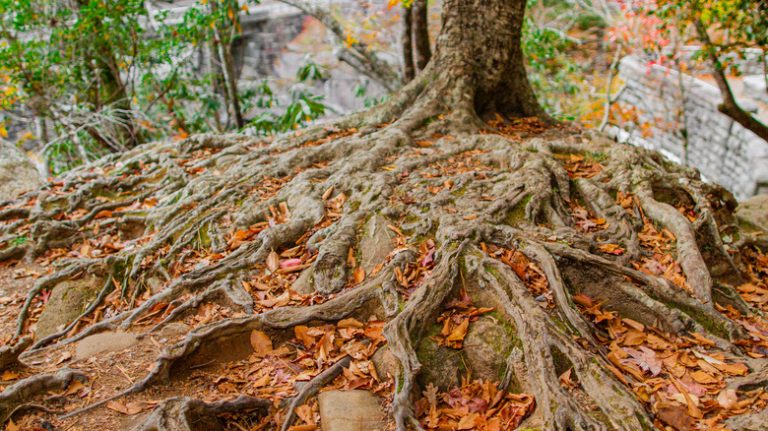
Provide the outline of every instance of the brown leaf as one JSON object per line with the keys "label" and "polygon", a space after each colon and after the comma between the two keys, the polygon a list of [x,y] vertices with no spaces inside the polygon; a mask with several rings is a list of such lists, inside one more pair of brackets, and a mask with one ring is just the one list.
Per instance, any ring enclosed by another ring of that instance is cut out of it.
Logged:
{"label": "brown leaf", "polygon": [[302,325],[298,325],[294,327],[294,333],[297,339],[302,342],[303,345],[308,348],[315,344],[315,338],[309,334],[309,327]]}
{"label": "brown leaf", "polygon": [[278,254],[273,250],[269,253],[269,254],[266,260],[266,262],[267,268],[271,271],[269,272],[274,272],[278,270],[280,266],[280,259]]}
{"label": "brown leaf", "polygon": [[725,389],[719,393],[717,397],[717,401],[720,406],[725,409],[730,409],[738,402],[738,397],[735,390],[731,389]]}
{"label": "brown leaf", "polygon": [[559,376],[559,380],[562,387],[568,389],[572,389],[577,388],[578,384],[572,380],[571,373],[572,375],[572,367],[567,370]]}
{"label": "brown leaf", "polygon": [[362,328],[365,326],[361,322],[354,318],[348,318],[340,320],[337,324],[337,328]]}
{"label": "brown leaf", "polygon": [[466,336],[468,329],[469,323],[469,319],[463,319],[461,323],[453,328],[449,334],[446,339],[449,343],[455,342],[459,344],[463,341]]}
{"label": "brown leaf", "polygon": [[364,281],[366,276],[365,271],[362,267],[357,267],[354,271],[353,276],[353,280],[355,284],[358,284]]}
{"label": "brown leaf", "polygon": [[18,379],[20,376],[19,374],[13,371],[7,370],[5,370],[0,377],[0,380],[6,381],[10,381]]}
{"label": "brown leaf", "polygon": [[272,341],[268,335],[261,331],[257,330],[252,330],[250,337],[250,342],[256,356],[259,357],[263,357],[267,355],[273,351]]}
{"label": "brown leaf", "polygon": [[688,415],[686,406],[678,404],[669,404],[658,409],[657,416],[660,420],[673,428],[677,431],[689,431],[693,430],[694,424],[694,420]]}
{"label": "brown leaf", "polygon": [[147,406],[147,404],[140,402],[129,402],[126,404],[120,401],[114,400],[106,403],[106,407],[111,410],[118,412],[125,415],[134,415],[144,410]]}
{"label": "brown leaf", "polygon": [[697,382],[703,384],[713,384],[718,382],[719,380],[707,373],[698,369],[697,371],[690,373],[691,378]]}
{"label": "brown leaf", "polygon": [[102,210],[98,212],[97,212],[94,217],[96,219],[101,219],[108,218],[112,217],[113,213],[111,210]]}
{"label": "brown leaf", "polygon": [[479,417],[479,413],[469,413],[461,418],[456,429],[461,430],[470,430],[476,428]]}

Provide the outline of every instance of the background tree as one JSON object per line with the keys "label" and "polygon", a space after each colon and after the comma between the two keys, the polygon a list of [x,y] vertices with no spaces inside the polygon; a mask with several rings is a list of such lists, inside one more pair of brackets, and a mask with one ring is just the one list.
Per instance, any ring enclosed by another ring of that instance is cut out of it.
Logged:
{"label": "background tree", "polygon": [[684,31],[689,28],[694,40],[701,45],[700,55],[709,63],[713,78],[722,96],[723,101],[719,108],[721,112],[768,142],[768,127],[750,113],[741,108],[733,94],[727,78],[728,72],[738,73],[738,66],[733,60],[744,57],[749,49],[761,50],[764,61],[768,56],[768,6],[764,2],[746,1],[727,1],[723,2],[695,0],[682,2],[662,0],[650,5],[649,13],[656,14],[662,18],[664,25],[669,25],[672,21]]}
{"label": "background tree", "polygon": [[[8,81],[10,109],[35,117],[45,137],[42,150],[54,174],[110,152],[124,151],[147,139],[182,138],[196,132],[238,130],[256,118],[256,132],[291,128],[323,114],[324,110],[319,97],[305,90],[293,92],[285,106],[281,108],[267,84],[243,91],[238,85],[232,50],[242,31],[239,18],[249,10],[248,5],[229,0],[201,1],[191,4],[180,18],[169,21],[167,11],[147,9],[151,3],[140,0],[53,0],[37,2],[1,2],[0,55]],[[193,60],[201,56],[210,60],[208,67],[199,68]],[[278,118],[285,123],[274,124],[267,121]],[[243,112],[244,98],[251,112]],[[252,103],[265,98],[271,103]]]}

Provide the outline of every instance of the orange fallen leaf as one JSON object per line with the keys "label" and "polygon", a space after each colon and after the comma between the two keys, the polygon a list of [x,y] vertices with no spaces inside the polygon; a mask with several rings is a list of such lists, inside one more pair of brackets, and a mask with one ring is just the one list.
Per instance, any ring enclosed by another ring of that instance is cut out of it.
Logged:
{"label": "orange fallen leaf", "polygon": [[354,270],[353,275],[353,280],[355,284],[358,284],[364,281],[366,276],[365,271],[362,267],[358,267]]}
{"label": "orange fallen leaf", "polygon": [[272,341],[268,335],[261,331],[257,330],[252,330],[250,337],[250,343],[254,351],[254,354],[258,357],[263,357],[267,355],[273,351]]}

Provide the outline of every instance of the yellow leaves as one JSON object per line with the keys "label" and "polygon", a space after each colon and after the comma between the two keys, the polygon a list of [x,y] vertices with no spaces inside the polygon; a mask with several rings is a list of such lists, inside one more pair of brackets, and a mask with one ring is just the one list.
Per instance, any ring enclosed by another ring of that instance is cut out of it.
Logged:
{"label": "yellow leaves", "polygon": [[612,243],[606,243],[598,245],[598,250],[604,253],[614,255],[621,255],[625,253],[625,251],[620,245]]}
{"label": "yellow leaves", "polygon": [[17,380],[20,376],[18,373],[10,370],[5,370],[0,376],[0,380],[5,381],[10,381]]}
{"label": "yellow leaves", "polygon": [[258,357],[263,357],[269,354],[273,351],[273,346],[271,338],[263,332],[258,330],[253,330],[250,335],[250,343],[255,355]]}
{"label": "yellow leaves", "polygon": [[0,123],[0,137],[5,138],[9,137],[8,136],[8,132],[4,124],[2,123]]}
{"label": "yellow leaves", "polygon": [[344,43],[347,47],[351,47],[359,43],[359,40],[353,35],[351,31],[347,30],[346,32],[345,30],[345,36]]}

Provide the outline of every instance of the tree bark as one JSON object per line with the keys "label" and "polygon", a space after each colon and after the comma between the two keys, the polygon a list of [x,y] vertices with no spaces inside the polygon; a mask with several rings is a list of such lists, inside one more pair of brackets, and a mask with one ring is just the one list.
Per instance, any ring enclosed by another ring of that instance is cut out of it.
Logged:
{"label": "tree bark", "polygon": [[[236,71],[231,49],[233,40],[237,37],[237,22],[239,11],[236,5],[229,5],[224,1],[223,6],[228,7],[232,10],[233,15],[231,19],[226,21],[226,25],[222,24],[221,20],[217,19],[213,27],[214,33],[214,41],[219,59],[222,75],[222,79],[229,103],[228,109],[229,115],[229,119],[234,120],[235,126],[239,129],[243,128],[245,124],[239,103],[238,90]],[[220,5],[217,3],[222,0],[210,0],[210,10],[213,15],[217,15]]]}
{"label": "tree bark", "polygon": [[[93,72],[98,74],[97,79],[99,86],[95,90],[93,102],[97,110],[107,105],[116,110],[115,123],[111,125],[115,132],[114,138],[119,141],[106,144],[103,142],[110,139],[100,131],[89,132],[94,138],[112,151],[118,151],[121,147],[132,148],[140,144],[141,140],[134,122],[131,100],[127,92],[125,84],[122,79],[115,55],[107,40],[100,35],[102,23],[94,21],[96,36],[93,40],[94,44],[86,50],[86,54],[83,59],[87,67],[94,66]],[[78,6],[82,7],[87,4],[87,0],[78,0]],[[100,138],[95,137],[100,134]]]}
{"label": "tree bark", "polygon": [[412,25],[413,52],[416,71],[420,72],[425,69],[432,56],[429,34],[428,19],[428,4],[427,0],[414,0],[411,7]]}
{"label": "tree bark", "polygon": [[436,89],[431,97],[438,99],[443,111],[455,111],[482,117],[498,113],[505,116],[537,116],[544,120],[550,120],[539,104],[527,77],[521,45],[522,30],[526,0],[446,0],[443,5],[442,29],[437,41],[434,55],[431,62],[432,72],[427,78]]}
{"label": "tree bark", "polygon": [[401,37],[401,49],[403,68],[403,79],[406,83],[411,81],[415,76],[416,69],[415,68],[413,46],[413,7],[404,7],[402,16],[403,20],[403,25]]}

